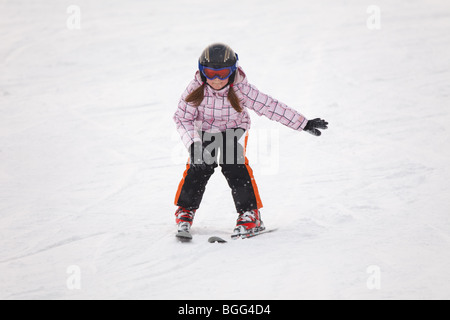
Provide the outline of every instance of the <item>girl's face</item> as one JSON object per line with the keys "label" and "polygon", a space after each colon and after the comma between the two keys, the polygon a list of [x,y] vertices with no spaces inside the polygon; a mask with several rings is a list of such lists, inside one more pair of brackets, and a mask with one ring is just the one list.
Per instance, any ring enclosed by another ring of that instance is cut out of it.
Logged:
{"label": "girl's face", "polygon": [[216,78],[213,80],[207,79],[207,82],[213,89],[218,90],[222,89],[223,88],[227,85],[228,81],[228,79],[222,80],[218,78]]}

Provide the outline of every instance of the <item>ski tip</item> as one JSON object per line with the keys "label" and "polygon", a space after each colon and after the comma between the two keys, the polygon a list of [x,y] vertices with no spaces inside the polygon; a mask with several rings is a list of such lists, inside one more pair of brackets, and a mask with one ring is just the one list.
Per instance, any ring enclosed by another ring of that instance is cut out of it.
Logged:
{"label": "ski tip", "polygon": [[219,237],[215,236],[211,237],[208,240],[209,243],[216,243],[214,242],[222,243],[226,243],[227,241]]}

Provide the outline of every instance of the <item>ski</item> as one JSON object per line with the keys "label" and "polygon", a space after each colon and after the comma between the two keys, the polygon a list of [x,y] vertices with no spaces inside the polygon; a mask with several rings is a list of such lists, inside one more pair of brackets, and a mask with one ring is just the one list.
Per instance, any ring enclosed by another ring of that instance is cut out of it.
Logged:
{"label": "ski", "polygon": [[[243,239],[251,238],[260,235],[273,232],[277,230],[277,228],[273,228],[275,229],[266,229],[259,231],[252,232],[244,234],[232,234],[231,237],[232,240]],[[210,243],[226,243],[228,242],[224,239],[220,237],[216,236],[213,236],[208,239],[209,244]]]}
{"label": "ski", "polygon": [[246,233],[235,233],[231,235],[231,237],[233,240],[240,239],[245,239],[250,238],[261,235],[267,233],[273,232],[277,230],[276,228],[274,229],[265,229],[258,231],[253,231]]}
{"label": "ski", "polygon": [[190,242],[192,239],[192,235],[187,231],[178,231],[178,233],[176,235],[177,239],[182,242]]}
{"label": "ski", "polygon": [[238,235],[233,238],[233,234],[232,236],[232,239],[240,239],[238,238],[245,239],[250,238],[261,235],[266,233],[270,233],[275,231],[278,229],[274,228],[276,229],[265,229],[261,231],[246,233],[248,234],[242,234]]}

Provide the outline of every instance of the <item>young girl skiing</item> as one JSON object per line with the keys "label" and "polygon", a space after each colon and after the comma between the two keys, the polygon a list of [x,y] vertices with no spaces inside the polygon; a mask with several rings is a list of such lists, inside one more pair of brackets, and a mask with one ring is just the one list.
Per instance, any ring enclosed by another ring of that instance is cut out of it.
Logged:
{"label": "young girl skiing", "polygon": [[178,227],[178,237],[191,239],[189,232],[196,212],[199,207],[208,181],[218,164],[230,187],[238,216],[232,238],[245,237],[256,234],[265,229],[259,209],[263,207],[253,173],[246,156],[246,145],[251,122],[248,110],[253,110],[260,116],[265,116],[297,131],[306,131],[316,136],[322,133],[317,129],[327,129],[328,123],[321,119],[307,120],[303,115],[280,102],[261,92],[247,81],[247,77],[242,68],[238,66],[238,56],[228,45],[218,43],[208,46],[202,53],[198,62],[199,69],[181,97],[174,118],[178,132],[190,155],[186,168],[175,197],[175,204],[178,208],[175,214]]}

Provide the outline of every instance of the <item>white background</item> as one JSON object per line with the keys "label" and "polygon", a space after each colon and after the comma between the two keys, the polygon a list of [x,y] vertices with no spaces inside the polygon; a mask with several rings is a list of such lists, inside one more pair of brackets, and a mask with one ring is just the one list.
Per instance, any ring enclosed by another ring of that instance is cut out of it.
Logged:
{"label": "white background", "polygon": [[[112,0],[108,1],[0,0],[0,299],[435,299],[450,299],[450,191],[449,106],[450,84],[450,6],[447,1],[419,0],[224,1]],[[294,131],[252,113],[253,128],[250,133],[249,154],[264,205],[261,215],[267,227],[279,230],[259,237],[220,245],[206,242],[211,235],[229,237],[237,217],[227,183],[219,169],[210,181],[192,229],[194,241],[188,244],[176,242],[173,199],[188,156],[171,120],[181,94],[195,73],[199,54],[209,43],[223,41],[236,50],[250,82],[266,93],[288,104],[309,118],[322,117],[331,123],[321,137]],[[367,10],[372,4],[380,8],[380,29],[370,29],[373,12]],[[74,21],[70,5],[80,8],[79,30]]]}

